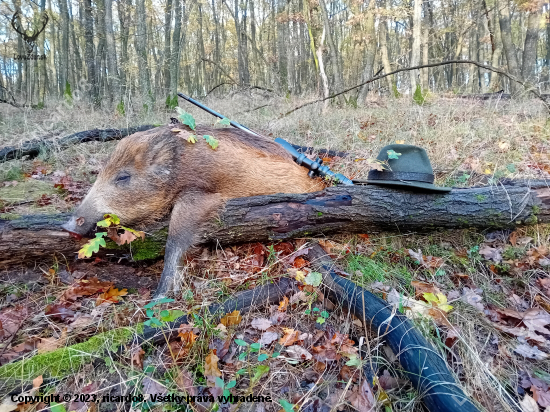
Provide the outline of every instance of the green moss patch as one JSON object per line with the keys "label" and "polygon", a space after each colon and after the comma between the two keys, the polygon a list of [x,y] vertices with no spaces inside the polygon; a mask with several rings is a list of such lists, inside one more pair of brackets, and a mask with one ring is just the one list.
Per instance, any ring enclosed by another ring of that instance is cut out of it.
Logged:
{"label": "green moss patch", "polygon": [[0,379],[14,379],[27,381],[41,375],[48,377],[64,377],[72,374],[78,371],[81,366],[90,362],[107,350],[114,351],[121,345],[129,342],[136,333],[136,329],[128,328],[120,328],[95,335],[85,342],[62,348],[52,352],[38,355],[5,365],[0,367]]}
{"label": "green moss patch", "polygon": [[107,240],[106,245],[106,249],[111,249],[130,252],[134,261],[139,261],[153,259],[157,258],[163,255],[164,250],[169,229],[165,228],[154,233],[154,235],[146,235],[145,240],[134,240],[131,244],[119,245],[110,240]]}

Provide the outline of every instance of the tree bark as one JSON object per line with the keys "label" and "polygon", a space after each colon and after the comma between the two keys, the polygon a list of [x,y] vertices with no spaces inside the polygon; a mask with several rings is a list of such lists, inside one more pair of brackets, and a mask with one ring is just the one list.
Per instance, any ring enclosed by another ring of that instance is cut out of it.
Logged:
{"label": "tree bark", "polygon": [[136,18],[137,22],[136,31],[136,48],[139,82],[140,92],[145,105],[147,105],[146,110],[153,110],[153,102],[151,86],[149,73],[147,45],[147,33],[146,16],[145,0],[136,0]]}
{"label": "tree bark", "polygon": [[68,81],[69,61],[69,36],[70,32],[69,27],[69,15],[66,0],[60,0],[58,1],[61,17],[61,22],[62,34],[60,52],[61,59],[60,64],[60,81],[62,88],[62,95]]}
{"label": "tree bark", "polygon": [[95,106],[99,105],[99,92],[96,79],[96,65],[94,55],[94,42],[93,21],[91,0],[84,0],[85,31],[85,58],[87,70],[87,80],[91,98],[91,99]]}
{"label": "tree bark", "polygon": [[177,103],[177,93],[179,77],[180,53],[181,55],[180,44],[180,40],[182,21],[182,5],[180,0],[173,0],[173,4],[175,17],[175,22],[172,43],[173,44],[172,53],[170,60],[170,98]]}
{"label": "tree bark", "polygon": [[[510,17],[509,0],[500,0],[497,4],[497,8],[498,10],[500,5],[500,12],[499,21],[501,32],[502,43],[508,66],[508,72],[513,75],[519,77],[520,75],[519,65],[517,59],[515,51],[515,47],[512,40],[512,31]],[[510,86],[510,91],[513,95],[517,88],[515,84],[511,81]]]}
{"label": "tree bark", "polygon": [[[172,9],[172,0],[167,0],[165,10],[164,38],[163,68],[164,81],[164,85],[165,91],[170,100],[170,77],[171,55],[171,31]],[[170,101],[168,101],[168,106],[171,106]]]}
{"label": "tree bark", "polygon": [[[494,50],[492,48],[492,56],[491,65],[494,67],[498,67],[500,58],[502,53],[502,43],[501,38],[500,25],[498,22],[498,11],[496,10],[492,12],[494,17],[493,20],[496,23],[493,25],[494,29],[494,41],[495,45]],[[500,77],[498,73],[490,72],[490,82],[488,88],[489,92],[494,92],[501,89],[500,84]]]}
{"label": "tree bark", "polygon": [[[421,58],[420,49],[422,40],[421,37],[421,24],[422,0],[414,0],[413,17],[412,43],[411,60],[410,66],[415,66],[420,64],[420,56]],[[416,88],[419,74],[418,70],[410,71],[411,95],[415,93]]]}
{"label": "tree bark", "polygon": [[118,0],[117,3],[120,28],[121,56],[120,78],[124,87],[126,87],[128,82],[128,44],[130,24],[130,9],[132,4],[132,0]]}
{"label": "tree bark", "polygon": [[[365,35],[367,43],[365,57],[365,65],[362,72],[362,81],[366,81],[372,78],[377,47],[377,42],[375,28],[375,0],[371,0],[367,9],[367,15],[365,23]],[[369,87],[368,83],[360,89],[357,100],[359,104],[363,105],[367,96]],[[381,21],[380,21],[380,26],[386,23]],[[382,35],[382,28],[380,31]]]}
{"label": "tree bark", "polygon": [[[339,63],[338,51],[332,35],[326,4],[325,0],[319,0],[321,14],[323,22],[325,29],[325,33],[327,41],[329,47],[331,64],[333,72],[334,78],[334,85],[337,90],[343,90],[344,86],[343,75],[343,71]],[[341,105],[345,104],[344,96],[340,95],[338,98]]]}
{"label": "tree bark", "polygon": [[110,90],[114,98],[114,101],[117,101],[120,95],[120,85],[117,62],[112,15],[112,0],[105,0],[105,20],[106,42],[106,54],[108,73],[108,81]]}
{"label": "tree bark", "polygon": [[536,78],[537,47],[539,34],[540,12],[540,7],[538,7],[529,13],[527,24],[527,28],[524,46],[522,62],[522,76],[524,81],[535,82]]}
{"label": "tree bark", "polygon": [[[497,186],[457,189],[445,194],[412,192],[371,185],[365,186],[332,187],[320,192],[304,194],[281,194],[233,199],[228,202],[215,223],[198,238],[200,244],[205,244],[216,241],[226,245],[245,242],[270,241],[299,237],[345,233],[370,233],[384,231],[429,231],[439,229],[484,228],[499,229],[531,224],[550,222],[550,190],[545,182],[513,181]],[[0,220],[0,253],[3,257],[1,264],[10,265],[50,258],[56,253],[71,257],[80,247],[80,243],[61,230],[59,226],[67,220],[67,214],[44,216],[25,216],[11,220]],[[153,242],[157,250],[162,249],[167,223],[160,222],[158,226],[147,229],[146,241]],[[106,252],[112,256],[128,256],[128,245]],[[135,254],[141,240],[131,246]]]}

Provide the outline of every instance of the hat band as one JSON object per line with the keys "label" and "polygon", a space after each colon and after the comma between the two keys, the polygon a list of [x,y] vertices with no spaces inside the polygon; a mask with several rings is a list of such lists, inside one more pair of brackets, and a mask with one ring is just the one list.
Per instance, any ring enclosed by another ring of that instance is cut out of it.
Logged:
{"label": "hat band", "polygon": [[408,181],[416,181],[428,183],[434,183],[434,175],[429,173],[407,172],[383,172],[375,170],[371,170],[368,174],[368,180],[385,180]]}

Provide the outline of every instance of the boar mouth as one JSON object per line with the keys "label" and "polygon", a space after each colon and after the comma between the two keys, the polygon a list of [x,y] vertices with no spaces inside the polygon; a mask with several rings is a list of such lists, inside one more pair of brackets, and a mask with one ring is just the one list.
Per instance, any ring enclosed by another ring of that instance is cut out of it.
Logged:
{"label": "boar mouth", "polygon": [[91,232],[91,225],[89,228],[85,227],[90,225],[83,225],[85,219],[81,217],[79,218],[74,217],[76,216],[72,216],[69,221],[60,226],[62,229],[70,234],[70,236],[78,240],[83,239],[81,238],[89,233],[87,232]]}

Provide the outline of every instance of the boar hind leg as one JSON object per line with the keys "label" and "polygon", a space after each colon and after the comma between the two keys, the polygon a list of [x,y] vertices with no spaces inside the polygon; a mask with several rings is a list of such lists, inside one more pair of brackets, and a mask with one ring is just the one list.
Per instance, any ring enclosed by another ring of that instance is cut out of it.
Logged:
{"label": "boar hind leg", "polygon": [[187,192],[179,197],[174,206],[171,216],[167,241],[165,251],[164,267],[160,281],[154,295],[156,299],[163,297],[173,288],[177,272],[179,262],[184,253],[193,245],[204,229],[209,220],[213,217],[223,204],[221,196],[218,194],[199,192]]}

